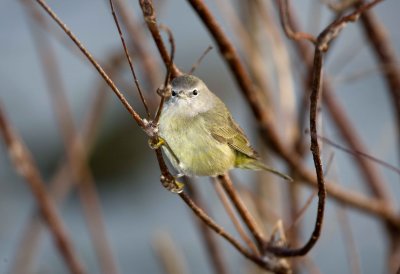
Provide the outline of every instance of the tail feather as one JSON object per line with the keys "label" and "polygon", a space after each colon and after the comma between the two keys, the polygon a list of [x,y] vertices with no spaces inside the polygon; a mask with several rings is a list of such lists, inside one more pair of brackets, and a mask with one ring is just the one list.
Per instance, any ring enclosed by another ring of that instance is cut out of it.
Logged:
{"label": "tail feather", "polygon": [[249,157],[243,156],[245,157],[237,157],[236,162],[236,167],[245,169],[258,170],[264,170],[272,173],[288,181],[293,182],[293,179],[289,176],[271,167],[267,166],[263,163],[257,159],[254,159]]}

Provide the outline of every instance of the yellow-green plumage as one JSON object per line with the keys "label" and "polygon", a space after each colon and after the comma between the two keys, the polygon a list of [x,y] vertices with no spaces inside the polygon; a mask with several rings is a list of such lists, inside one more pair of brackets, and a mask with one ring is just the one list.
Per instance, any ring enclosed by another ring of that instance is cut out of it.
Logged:
{"label": "yellow-green plumage", "polygon": [[159,135],[167,143],[163,148],[174,167],[183,175],[194,176],[217,176],[233,168],[264,169],[275,172],[260,162],[255,151],[251,147],[247,138],[241,129],[233,119],[229,111],[221,100],[209,90],[205,84],[197,77],[189,75],[185,75],[175,78],[172,82],[172,96],[168,98],[162,110],[159,122]]}

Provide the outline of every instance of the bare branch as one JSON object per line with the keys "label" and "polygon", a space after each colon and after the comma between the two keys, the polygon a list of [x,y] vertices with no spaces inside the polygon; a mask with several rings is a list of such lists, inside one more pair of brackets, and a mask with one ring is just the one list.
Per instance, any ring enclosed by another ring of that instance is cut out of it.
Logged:
{"label": "bare branch", "polygon": [[113,0],[109,0],[110,5],[113,17],[118,30],[118,31],[125,54],[128,61],[131,72],[137,89],[142,102],[145,108],[148,120],[151,117],[149,109],[144,96],[141,90],[133,65],[132,61],[125,42],[116,14],[114,9]]}
{"label": "bare branch", "polygon": [[7,147],[11,158],[16,169],[25,179],[28,185],[29,185],[39,207],[40,211],[52,234],[54,242],[62,256],[71,273],[78,274],[85,273],[83,266],[79,260],[76,252],[73,247],[64,224],[52,200],[46,190],[45,185],[37,168],[28,150],[14,131],[7,120],[3,111],[0,105],[0,131]]}
{"label": "bare branch", "polygon": [[[158,49],[166,67],[168,69],[171,62],[168,52],[162,40],[157,23],[157,20],[155,11],[152,0],[139,0],[140,5],[142,10],[145,21],[152,35]],[[172,79],[179,75],[182,74],[178,68],[174,64],[172,66],[171,73]]]}
{"label": "bare branch", "polygon": [[108,75],[99,64],[92,56],[90,53],[77,38],[72,32],[60,19],[52,10],[47,4],[44,0],[36,0],[38,3],[49,15],[63,30],[71,39],[92,64],[103,78],[124,106],[142,129],[146,129],[146,125],[141,118],[131,106],[124,96],[117,87]]}

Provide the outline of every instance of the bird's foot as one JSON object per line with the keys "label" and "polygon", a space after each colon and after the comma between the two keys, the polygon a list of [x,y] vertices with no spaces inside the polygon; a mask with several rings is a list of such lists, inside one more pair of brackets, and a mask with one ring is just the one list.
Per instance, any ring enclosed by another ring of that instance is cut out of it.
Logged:
{"label": "bird's foot", "polygon": [[160,178],[161,183],[165,188],[171,192],[178,194],[182,192],[184,188],[184,184],[176,180],[172,175],[168,174],[167,176],[161,175]]}
{"label": "bird's foot", "polygon": [[149,143],[150,148],[154,150],[159,148],[166,143],[164,139],[160,137],[155,137],[157,138],[152,138],[148,140],[148,145]]}

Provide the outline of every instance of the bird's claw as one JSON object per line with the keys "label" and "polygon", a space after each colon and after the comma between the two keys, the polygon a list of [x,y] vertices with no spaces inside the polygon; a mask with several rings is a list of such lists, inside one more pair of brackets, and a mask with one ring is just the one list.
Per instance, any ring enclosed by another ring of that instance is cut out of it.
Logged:
{"label": "bird's claw", "polygon": [[179,182],[172,176],[167,176],[161,175],[160,178],[161,184],[168,190],[173,193],[174,193],[178,194],[182,192],[184,188],[184,184],[180,182]]}
{"label": "bird's claw", "polygon": [[165,144],[164,138],[163,140],[161,137],[156,137],[158,138],[152,138],[148,140],[148,145],[149,143],[150,148],[154,150],[159,148],[163,145]]}

